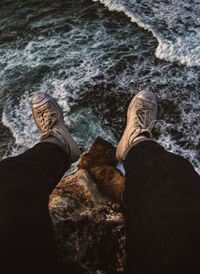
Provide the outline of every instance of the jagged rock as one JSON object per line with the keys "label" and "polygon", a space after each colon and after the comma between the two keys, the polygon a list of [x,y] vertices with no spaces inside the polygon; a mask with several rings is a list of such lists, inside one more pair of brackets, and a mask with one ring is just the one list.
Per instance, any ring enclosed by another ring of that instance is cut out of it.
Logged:
{"label": "jagged rock", "polygon": [[108,196],[108,200],[111,200],[116,202],[120,202],[122,198],[122,194],[124,189],[124,183],[125,179],[119,170],[116,169],[117,160],[115,155],[116,151],[116,148],[106,141],[99,137],[98,137],[90,149],[89,152],[82,155],[79,165],[79,168],[83,168],[87,170],[97,185],[100,191],[103,195]]}
{"label": "jagged rock", "polygon": [[[117,273],[123,273],[124,269],[125,255],[125,241],[124,222],[119,202],[114,204],[111,188],[104,186],[102,182],[112,182],[113,186],[113,191],[117,192],[117,185],[121,183],[121,177],[123,177],[119,171],[115,169],[115,152],[110,144],[99,138],[94,144],[88,154],[83,155],[80,162],[79,169],[74,174],[64,177],[50,196],[49,208],[54,228],[58,246],[63,262],[67,265],[69,264],[78,266],[79,271],[73,271],[73,274],[84,273],[108,274]],[[104,154],[108,155],[103,161]],[[105,175],[101,175],[104,169]],[[97,178],[98,182],[94,181],[94,178]],[[86,171],[83,167],[89,168]],[[113,174],[117,171],[116,175]]]}
{"label": "jagged rock", "polygon": [[97,138],[91,147],[88,153],[83,154],[81,158],[80,162],[78,166],[79,168],[88,169],[91,167],[95,166],[104,165],[116,165],[117,161],[115,154],[116,150],[116,148],[111,144],[100,137],[97,137]]}
{"label": "jagged rock", "polygon": [[82,210],[80,209],[91,208],[97,205],[105,205],[106,203],[104,199],[101,196],[99,192],[95,183],[94,183],[86,170],[79,170],[71,175],[64,177],[59,183],[54,190],[50,196],[49,205],[51,212],[51,216],[54,222],[60,221],[60,218],[64,219],[69,216],[73,213]]}

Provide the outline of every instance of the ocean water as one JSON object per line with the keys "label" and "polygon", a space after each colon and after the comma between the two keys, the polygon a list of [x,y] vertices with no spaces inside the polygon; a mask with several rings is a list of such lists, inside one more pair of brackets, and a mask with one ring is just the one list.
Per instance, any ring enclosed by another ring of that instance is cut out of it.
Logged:
{"label": "ocean water", "polygon": [[90,0],[0,0],[0,132],[1,136],[0,147],[0,158],[16,155],[37,143],[40,135],[32,117],[30,105],[31,97],[38,92],[45,92],[56,98],[64,111],[65,121],[77,142],[87,151],[97,136],[102,137],[116,145],[122,135],[126,121],[126,110],[131,99],[140,89],[149,89],[156,93],[159,105],[158,114],[158,123],[154,131],[155,138],[168,150],[179,154],[191,161],[196,170],[200,172],[200,73],[200,0],[191,0]]}

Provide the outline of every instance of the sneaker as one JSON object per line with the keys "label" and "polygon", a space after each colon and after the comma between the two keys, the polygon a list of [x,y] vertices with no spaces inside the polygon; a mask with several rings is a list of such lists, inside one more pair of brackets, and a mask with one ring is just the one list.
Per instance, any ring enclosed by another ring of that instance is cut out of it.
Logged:
{"label": "sneaker", "polygon": [[64,123],[64,119],[62,111],[60,107],[56,101],[50,95],[43,93],[37,93],[32,99],[32,110],[33,116],[38,127],[42,133],[40,140],[42,142],[48,142],[56,144],[60,146],[65,152],[70,159],[71,163],[72,163],[78,160],[80,156],[80,150],[77,144],[72,137]]}
{"label": "sneaker", "polygon": [[143,90],[138,93],[132,100],[128,108],[127,115],[127,124],[125,130],[121,139],[117,147],[116,156],[119,161],[123,162],[127,153],[126,153],[131,144],[134,142],[135,138],[142,134],[145,139],[149,140],[148,138],[152,139],[152,135],[151,131],[156,122],[157,112],[157,102],[155,94],[151,91]]}

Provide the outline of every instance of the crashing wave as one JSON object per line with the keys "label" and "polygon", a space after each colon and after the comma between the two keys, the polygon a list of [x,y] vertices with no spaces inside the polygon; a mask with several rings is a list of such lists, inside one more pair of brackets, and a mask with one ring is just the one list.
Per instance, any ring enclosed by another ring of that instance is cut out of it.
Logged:
{"label": "crashing wave", "polygon": [[[108,7],[110,11],[114,11],[123,12],[126,16],[130,18],[132,22],[145,29],[152,32],[153,36],[158,40],[158,46],[155,52],[156,57],[168,61],[178,61],[182,64],[186,64],[188,66],[200,66],[200,26],[199,17],[194,15],[193,18],[196,18],[196,22],[182,22],[182,26],[180,28],[180,23],[171,27],[172,23],[170,21],[168,24],[170,29],[168,29],[169,33],[166,32],[166,29],[162,28],[162,24],[166,27],[167,23],[171,15],[171,21],[177,16],[176,20],[180,14],[185,20],[190,17],[193,12],[193,6],[191,6],[184,0],[177,2],[177,6],[175,3],[169,7],[161,0],[157,7],[156,4],[150,1],[142,3],[142,1],[135,3],[135,0],[92,0],[95,2],[99,2],[103,4]],[[147,2],[149,6],[152,5],[152,11],[155,17],[151,17],[151,13],[142,14],[142,5],[147,5]],[[162,21],[158,23],[161,25],[160,27],[156,27],[156,23],[157,18],[160,14],[158,13],[162,13]],[[138,5],[141,5],[141,11],[137,10]],[[188,27],[185,31],[185,25],[187,26],[188,23]],[[190,26],[194,23],[194,26]],[[170,15],[170,10],[172,10]],[[199,7],[200,10],[200,4]]]}

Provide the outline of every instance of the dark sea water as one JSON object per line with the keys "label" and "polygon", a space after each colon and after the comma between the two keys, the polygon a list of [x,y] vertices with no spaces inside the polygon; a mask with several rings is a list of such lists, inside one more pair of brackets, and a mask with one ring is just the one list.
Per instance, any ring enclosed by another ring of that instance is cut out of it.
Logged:
{"label": "dark sea water", "polygon": [[38,92],[45,92],[55,97],[64,110],[65,121],[77,142],[87,150],[97,136],[101,136],[116,145],[119,140],[125,125],[127,107],[133,95],[142,89],[150,89],[156,93],[159,105],[158,124],[155,129],[154,134],[160,144],[170,151],[181,154],[192,162],[196,170],[200,172],[200,32],[200,0],[161,0],[73,0],[50,0],[46,1],[34,0],[0,0],[0,115],[1,119],[0,128],[0,158],[15,155],[27,149],[38,141],[40,134],[32,118],[30,104],[31,97]]}

